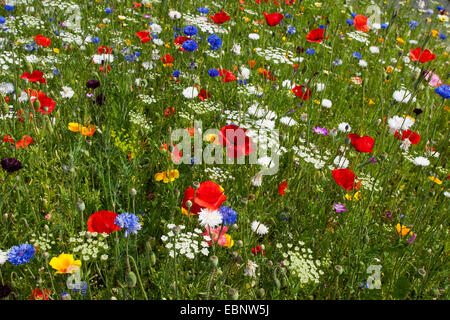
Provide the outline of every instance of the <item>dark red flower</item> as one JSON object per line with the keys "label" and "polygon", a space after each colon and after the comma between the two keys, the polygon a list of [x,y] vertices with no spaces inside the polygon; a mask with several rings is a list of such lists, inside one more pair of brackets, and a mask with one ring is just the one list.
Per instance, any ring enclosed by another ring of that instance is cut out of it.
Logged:
{"label": "dark red flower", "polygon": [[49,47],[51,44],[51,39],[45,37],[41,35],[38,35],[34,37],[35,43],[44,47]]}
{"label": "dark red flower", "polygon": [[114,221],[118,215],[112,211],[98,211],[91,215],[88,219],[87,223],[88,231],[90,232],[105,233],[109,234],[112,232],[120,230],[120,227],[115,224]]}
{"label": "dark red flower", "polygon": [[319,28],[311,30],[307,35],[306,38],[307,41],[312,42],[321,43],[324,39],[324,30],[325,29]]}
{"label": "dark red flower", "polygon": [[279,24],[284,17],[284,15],[279,13],[274,13],[268,14],[265,12],[263,12],[263,14],[268,25],[271,26],[275,26]]}
{"label": "dark red flower", "polygon": [[336,169],[332,171],[332,175],[336,183],[342,187],[344,189],[348,190],[352,190],[359,187],[355,181],[357,178],[353,172],[351,170],[347,169]]}
{"label": "dark red flower", "polygon": [[263,250],[262,249],[260,245],[256,245],[258,246],[252,248],[252,254],[255,255],[259,253],[261,253],[261,255],[265,256],[265,251]]}
{"label": "dark red flower", "polygon": [[26,79],[31,82],[47,83],[46,82],[46,81],[43,77],[43,72],[36,70],[35,70],[30,74],[27,72],[23,73],[21,77],[21,79]]}
{"label": "dark red flower", "polygon": [[287,188],[288,184],[286,180],[285,180],[279,184],[278,191],[280,194],[284,196],[285,194],[285,189]]}
{"label": "dark red flower", "polygon": [[230,20],[230,16],[222,9],[223,10],[219,13],[215,13],[215,15],[214,16],[210,15],[209,16],[214,22],[214,23],[218,24],[222,24],[227,21]]}
{"label": "dark red flower", "polygon": [[217,210],[220,206],[227,198],[224,194],[222,188],[217,184],[211,181],[206,181],[201,183],[198,189],[194,189],[190,187],[184,191],[184,197],[182,203],[182,207],[186,210],[188,210],[186,203],[188,200],[192,202],[192,206],[190,210],[190,214],[198,214],[201,209],[209,208],[207,209]]}
{"label": "dark red flower", "polygon": [[415,48],[417,49],[410,49],[410,57],[412,61],[419,61],[420,63],[424,63],[426,62],[435,60],[436,56],[433,54],[432,54],[430,50],[426,49],[422,51],[422,48],[420,47]]}
{"label": "dark red flower", "polygon": [[299,97],[305,101],[309,99],[311,96],[311,90],[306,87],[307,86],[302,85],[300,86],[295,86],[292,90],[294,94],[298,97]]}
{"label": "dark red flower", "polygon": [[247,130],[239,127],[235,125],[228,125],[221,128],[219,135],[219,140],[222,145],[226,146],[227,155],[231,158],[235,158],[248,155],[254,152],[253,141],[246,134]]}
{"label": "dark red flower", "polygon": [[44,293],[41,289],[35,288],[37,289],[31,290],[31,295],[30,300],[49,300],[49,296],[51,295],[51,291],[46,289],[44,289]]}
{"label": "dark red flower", "polygon": [[372,137],[368,136],[366,136],[360,137],[359,135],[355,134],[348,134],[348,136],[351,140],[351,142],[355,149],[360,152],[365,153],[372,153],[373,151],[372,149],[374,145],[374,141],[375,141]]}

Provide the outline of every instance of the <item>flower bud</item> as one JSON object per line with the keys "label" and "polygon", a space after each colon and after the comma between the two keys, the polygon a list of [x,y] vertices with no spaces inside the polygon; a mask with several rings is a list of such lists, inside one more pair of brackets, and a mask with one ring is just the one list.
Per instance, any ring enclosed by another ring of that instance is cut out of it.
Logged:
{"label": "flower bud", "polygon": [[265,296],[265,292],[264,288],[259,288],[256,292],[256,294],[259,299],[263,299]]}
{"label": "flower bud", "polygon": [[33,68],[32,65],[29,60],[25,59],[24,58],[25,62],[25,66],[28,73],[31,74],[33,72]]}
{"label": "flower bud", "polygon": [[137,192],[136,189],[132,188],[130,190],[130,194],[132,197],[136,196]]}
{"label": "flower bud", "polygon": [[85,202],[84,204],[83,200],[77,200],[76,205],[77,209],[79,212],[83,212],[85,209]]}
{"label": "flower bud", "polygon": [[132,271],[131,271],[127,273],[126,277],[126,281],[129,288],[134,288],[136,286],[137,280],[135,273]]}
{"label": "flower bud", "polygon": [[213,267],[217,267],[218,263],[218,257],[214,255],[215,256],[211,256],[210,258],[210,262]]}
{"label": "flower bud", "polygon": [[155,266],[156,262],[156,256],[154,252],[151,252],[150,255],[150,262],[151,266]]}
{"label": "flower bud", "polygon": [[41,106],[41,104],[39,100],[37,98],[34,103],[34,107],[37,109],[39,109]]}
{"label": "flower bud", "polygon": [[437,288],[433,288],[430,292],[431,295],[435,297],[439,297],[440,293],[439,289]]}
{"label": "flower bud", "polygon": [[231,300],[238,300],[239,296],[239,294],[237,290],[235,289],[230,289],[228,292],[228,298]]}
{"label": "flower bud", "polygon": [[6,115],[8,114],[10,110],[9,105],[5,102],[3,105],[3,114]]}
{"label": "flower bud", "polygon": [[278,278],[274,278],[274,283],[276,290],[280,290],[281,288],[281,283],[279,279]]}
{"label": "flower bud", "polygon": [[343,273],[343,267],[341,265],[337,265],[336,264],[335,269],[339,276],[340,275]]}
{"label": "flower bud", "polygon": [[188,200],[185,202],[185,205],[188,209],[192,207],[192,201]]}

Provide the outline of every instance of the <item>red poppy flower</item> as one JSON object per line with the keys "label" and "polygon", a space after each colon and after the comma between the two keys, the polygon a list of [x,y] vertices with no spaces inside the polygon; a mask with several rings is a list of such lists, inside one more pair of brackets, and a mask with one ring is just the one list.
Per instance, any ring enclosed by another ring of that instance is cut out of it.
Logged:
{"label": "red poppy flower", "polygon": [[[307,41],[312,42],[321,43],[324,39],[324,29],[320,28],[319,28],[311,30],[307,35],[306,38]],[[327,38],[328,40],[328,37]]]}
{"label": "red poppy flower", "polygon": [[3,142],[7,142],[14,143],[14,139],[9,135],[5,135],[3,139]]}
{"label": "red poppy flower", "polygon": [[[309,99],[311,96],[311,90],[306,87],[307,86],[302,85],[300,86],[295,86],[292,90],[294,94],[298,97],[299,97],[305,101]],[[305,91],[303,90],[305,87]]]}
{"label": "red poppy flower", "polygon": [[31,290],[31,295],[30,300],[49,300],[49,296],[51,295],[51,290],[44,289],[44,293],[41,289],[36,288],[33,290]]}
{"label": "red poppy flower", "polygon": [[215,15],[214,16],[210,15],[209,16],[214,22],[214,23],[218,24],[222,24],[227,21],[230,20],[230,16],[222,9],[223,10],[219,13],[215,13]]}
{"label": "red poppy flower", "polygon": [[267,70],[263,70],[263,72],[262,72],[264,76],[265,77],[271,81],[276,81],[276,77],[272,74],[272,72]]}
{"label": "red poppy flower", "polygon": [[332,175],[336,183],[342,187],[344,189],[349,190],[353,190],[354,188],[358,188],[358,186],[355,181],[357,178],[353,172],[351,170],[347,169],[336,169],[332,171]]}
{"label": "red poppy flower", "polygon": [[420,63],[424,63],[426,62],[435,60],[436,56],[433,54],[427,49],[426,49],[422,51],[422,47],[418,47],[414,50],[410,49],[410,57],[412,61],[417,61],[417,59]]}
{"label": "red poppy flower", "polygon": [[176,47],[181,51],[187,51],[183,48],[182,47],[183,43],[188,40],[191,40],[191,38],[184,36],[178,36],[175,40],[174,42]]}
{"label": "red poppy flower", "polygon": [[264,257],[265,255],[265,251],[263,250],[262,249],[260,245],[256,245],[258,246],[252,248],[252,254],[255,255],[259,253],[261,253]]}
{"label": "red poppy flower", "polygon": [[254,152],[253,141],[246,134],[247,130],[239,127],[235,125],[228,125],[221,128],[219,135],[219,140],[222,145],[227,147],[227,155],[231,158],[235,158],[245,156],[250,154]]}
{"label": "red poppy flower", "polygon": [[35,142],[30,136],[26,135],[24,135],[22,139],[16,143],[16,149],[25,148],[29,145]]}
{"label": "red poppy flower", "polygon": [[211,96],[209,92],[204,89],[201,89],[199,95],[198,93],[198,97],[203,101],[206,99],[209,99]]}
{"label": "red poppy flower", "polygon": [[98,46],[97,52],[100,54],[111,54],[112,52],[112,47],[107,47],[103,45],[99,47]]}
{"label": "red poppy flower", "polygon": [[30,97],[30,101],[33,106],[34,104],[36,99],[39,101],[40,105],[39,109],[36,110],[36,112],[40,112],[45,114],[49,114],[50,113],[54,110],[56,103],[55,101],[42,92],[41,91],[28,89],[26,92],[27,92]]}
{"label": "red poppy flower", "polygon": [[143,30],[145,31],[136,32],[136,34],[140,39],[140,41],[144,43],[149,41],[153,38],[152,37],[149,37],[150,32]]}
{"label": "red poppy flower", "polygon": [[368,18],[362,15],[356,15],[353,22],[354,22],[354,25],[358,31],[366,32],[370,30],[370,28],[367,24]]}
{"label": "red poppy flower", "polygon": [[[174,163],[178,164],[180,161],[182,156],[182,152],[180,152],[178,148],[176,146],[172,145],[173,148],[172,151],[171,155],[169,155],[169,160],[171,160],[173,156],[173,159]],[[163,147],[167,152],[168,150],[168,146],[165,142],[161,147],[160,149],[163,150]]]}
{"label": "red poppy flower", "polygon": [[173,107],[169,107],[165,108],[163,112],[164,112],[164,116],[168,117],[174,114],[175,112],[175,108]]}
{"label": "red poppy flower", "polygon": [[268,25],[271,26],[275,26],[279,24],[284,17],[284,15],[279,13],[274,13],[268,14],[265,12],[263,12],[263,14]]}
{"label": "red poppy flower", "polygon": [[[419,143],[421,138],[419,134],[408,129],[409,130],[404,130],[402,133],[401,139],[402,141],[406,139],[408,139],[412,145],[415,145]],[[397,130],[394,135],[396,137],[399,139],[400,139],[400,135]]]}
{"label": "red poppy flower", "polygon": [[348,136],[351,140],[351,142],[355,149],[360,152],[365,153],[372,153],[373,151],[372,149],[374,145],[374,140],[373,138],[369,136],[365,136],[361,137],[359,135],[355,134],[348,134]]}
{"label": "red poppy flower", "polygon": [[225,82],[229,82],[236,81],[237,79],[235,75],[232,72],[225,69],[218,69],[219,73],[219,74],[222,78],[222,81]]}
{"label": "red poppy flower", "polygon": [[284,196],[285,194],[285,189],[287,188],[288,184],[286,180],[285,180],[279,184],[278,191],[280,194]]}
{"label": "red poppy flower", "polygon": [[27,72],[23,73],[21,77],[21,79],[26,79],[31,82],[47,83],[46,82],[46,81],[43,77],[43,72],[35,70],[30,74]]}
{"label": "red poppy flower", "polygon": [[198,214],[201,209],[207,208],[213,210],[217,210],[220,206],[227,198],[224,194],[223,191],[219,185],[211,181],[206,181],[201,183],[198,189],[194,189],[190,187],[184,191],[184,197],[182,203],[182,207],[187,210],[186,203],[188,200],[192,202],[192,206],[190,210],[190,214]]}
{"label": "red poppy flower", "polygon": [[41,35],[38,35],[34,37],[35,43],[44,47],[49,47],[51,44],[51,39],[45,37]]}
{"label": "red poppy flower", "polygon": [[165,64],[171,64],[173,63],[175,59],[174,56],[169,55],[171,54],[167,54],[162,57],[160,57],[160,60]]}
{"label": "red poppy flower", "polygon": [[87,223],[88,231],[90,232],[105,233],[109,234],[112,232],[120,230],[120,227],[115,224],[114,221],[118,215],[112,211],[98,211],[91,215],[88,219]]}

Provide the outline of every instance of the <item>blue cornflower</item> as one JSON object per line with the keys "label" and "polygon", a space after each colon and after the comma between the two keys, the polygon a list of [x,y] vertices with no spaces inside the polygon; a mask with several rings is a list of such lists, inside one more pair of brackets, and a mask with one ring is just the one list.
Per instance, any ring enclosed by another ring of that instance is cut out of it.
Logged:
{"label": "blue cornflower", "polygon": [[92,43],[96,44],[100,43],[100,39],[97,37],[91,37],[91,39]]}
{"label": "blue cornflower", "polygon": [[239,79],[238,82],[239,85],[246,85],[247,83],[248,82],[244,79]]}
{"label": "blue cornflower", "polygon": [[348,19],[347,18],[346,23],[351,26],[352,25],[354,24],[354,20],[352,19]]}
{"label": "blue cornflower", "polygon": [[389,24],[387,23],[382,23],[381,26],[382,29],[387,29],[387,28]]}
{"label": "blue cornflower", "polygon": [[356,13],[351,13],[352,18],[354,18],[359,14]]}
{"label": "blue cornflower", "polygon": [[222,45],[222,41],[221,38],[214,34],[207,38],[207,40],[211,46],[210,48],[211,50],[215,50],[219,49]]}
{"label": "blue cornflower", "polygon": [[201,163],[200,162],[198,158],[194,157],[192,157],[191,160],[191,166],[197,165]]}
{"label": "blue cornflower", "polygon": [[184,41],[182,46],[184,50],[191,52],[196,50],[198,47],[196,41],[192,40],[187,40],[185,41]]}
{"label": "blue cornflower", "polygon": [[439,37],[440,39],[445,40],[448,38],[443,34],[440,34]]}
{"label": "blue cornflower", "polygon": [[34,257],[35,253],[35,248],[30,244],[20,244],[19,246],[15,246],[11,248],[8,254],[8,261],[13,264],[16,265],[21,265],[25,263],[27,263]]}
{"label": "blue cornflower", "polygon": [[208,75],[212,77],[215,77],[219,76],[220,73],[219,72],[217,69],[209,69],[208,71]]}
{"label": "blue cornflower", "polygon": [[6,11],[13,11],[14,10],[14,6],[9,5],[5,5],[4,8]]}
{"label": "blue cornflower", "polygon": [[295,27],[291,26],[289,26],[287,31],[288,35],[289,33],[290,35],[295,33],[296,31]]}
{"label": "blue cornflower", "polygon": [[319,25],[319,28],[324,29],[325,29],[325,26],[323,25]]}
{"label": "blue cornflower", "polygon": [[236,211],[229,207],[225,206],[221,206],[219,209],[219,211],[222,215],[223,219],[223,223],[228,226],[234,224],[237,218],[237,214]]}
{"label": "blue cornflower", "polygon": [[198,29],[194,26],[190,25],[188,26],[186,26],[183,31],[187,36],[192,36],[197,34],[198,33]]}
{"label": "blue cornflower", "polygon": [[287,18],[292,18],[292,15],[287,13],[287,15],[286,13],[284,17]]}
{"label": "blue cornflower", "polygon": [[0,16],[0,24],[4,24],[6,22],[6,18],[4,16]]}
{"label": "blue cornflower", "polygon": [[118,215],[114,221],[114,223],[118,226],[123,229],[127,229],[125,231],[125,237],[128,237],[129,233],[136,234],[138,230],[141,230],[141,226],[139,222],[139,217],[134,214],[130,213],[123,213],[119,215]]}
{"label": "blue cornflower", "polygon": [[181,71],[177,70],[175,70],[172,75],[172,76],[177,78],[181,75]]}
{"label": "blue cornflower", "polygon": [[351,55],[355,58],[358,59],[358,60],[362,58],[362,56],[359,52],[355,52]]}
{"label": "blue cornflower", "polygon": [[36,49],[35,44],[34,42],[30,44],[25,44],[24,49],[27,51],[32,51]]}
{"label": "blue cornflower", "polygon": [[136,51],[135,53],[134,51],[134,56],[137,57],[139,57],[141,55],[140,52]]}
{"label": "blue cornflower", "polygon": [[410,29],[414,29],[418,26],[418,22],[413,20],[412,19],[409,23],[409,25]]}
{"label": "blue cornflower", "polygon": [[198,12],[200,13],[207,14],[211,11],[207,8],[205,7],[202,7],[198,8]]}
{"label": "blue cornflower", "polygon": [[86,281],[82,281],[84,282],[79,282],[75,284],[73,288],[74,292],[76,292],[80,291],[80,294],[84,295],[86,294],[88,289],[88,285]]}
{"label": "blue cornflower", "polygon": [[54,69],[53,72],[54,75],[57,75],[61,72],[57,69]]}
{"label": "blue cornflower", "polygon": [[109,8],[105,8],[105,12],[109,14],[110,13],[113,11]]}
{"label": "blue cornflower", "polygon": [[440,86],[435,89],[435,93],[439,94],[442,98],[447,99],[449,99],[450,97],[450,87],[449,85],[441,84]]}
{"label": "blue cornflower", "polygon": [[338,66],[342,64],[344,62],[340,59],[337,59],[333,61],[333,65],[336,66]]}
{"label": "blue cornflower", "polygon": [[307,49],[306,52],[308,55],[313,55],[315,53],[315,49]]}
{"label": "blue cornflower", "polygon": [[436,9],[440,11],[444,10],[444,7],[440,6],[437,6]]}

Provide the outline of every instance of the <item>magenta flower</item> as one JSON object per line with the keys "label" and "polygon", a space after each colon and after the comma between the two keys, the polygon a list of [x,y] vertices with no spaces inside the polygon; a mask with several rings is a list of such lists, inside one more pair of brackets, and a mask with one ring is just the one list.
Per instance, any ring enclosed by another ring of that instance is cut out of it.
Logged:
{"label": "magenta flower", "polygon": [[334,205],[334,209],[335,209],[337,213],[345,212],[346,210],[345,206],[343,204],[339,203],[335,203]]}
{"label": "magenta flower", "polygon": [[411,244],[416,239],[417,235],[415,232],[407,241],[408,244]]}
{"label": "magenta flower", "polygon": [[328,134],[328,130],[325,128],[317,127],[313,127],[313,131],[318,134],[328,135],[326,134]]}

